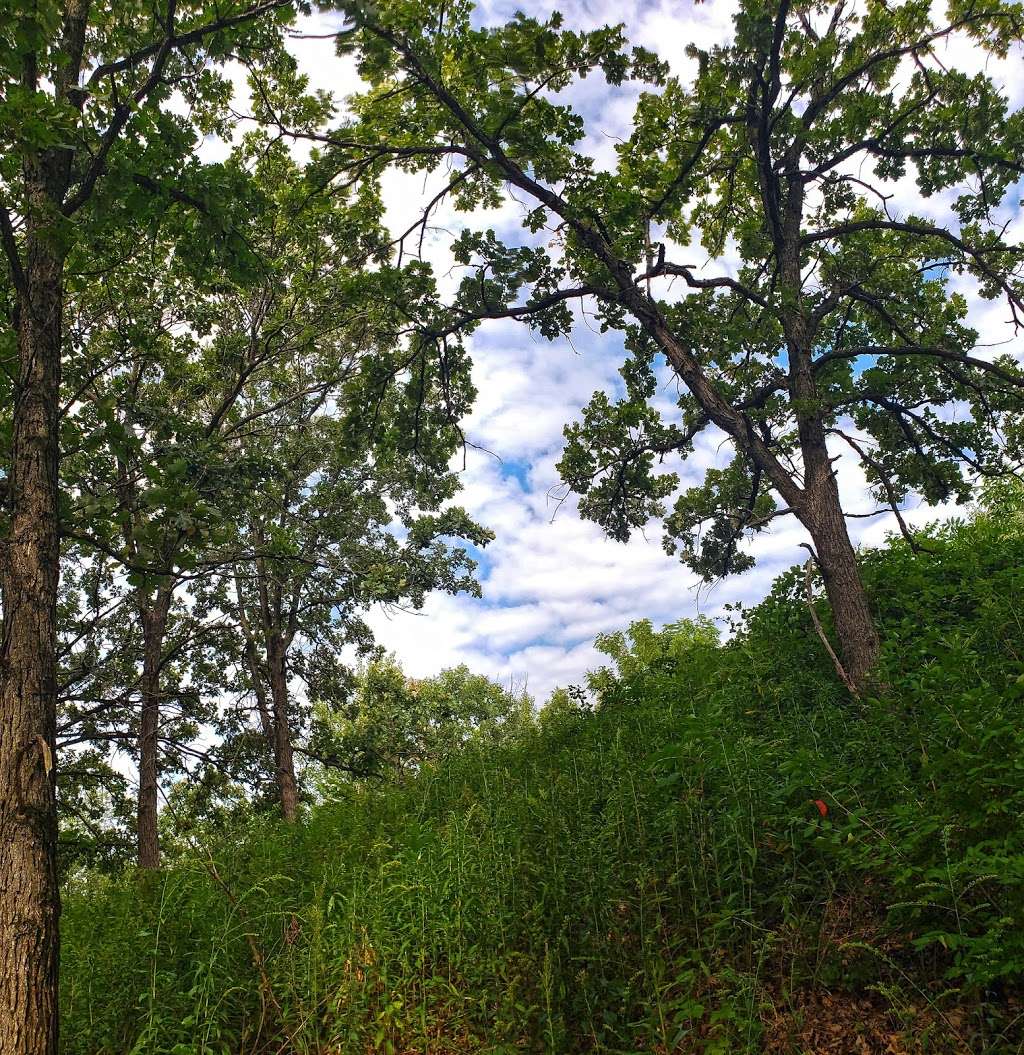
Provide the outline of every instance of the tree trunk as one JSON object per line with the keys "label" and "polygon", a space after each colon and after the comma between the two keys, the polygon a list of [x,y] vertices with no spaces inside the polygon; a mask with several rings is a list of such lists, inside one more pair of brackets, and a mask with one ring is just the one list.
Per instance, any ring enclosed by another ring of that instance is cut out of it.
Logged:
{"label": "tree trunk", "polygon": [[820,482],[815,492],[808,494],[808,510],[801,518],[811,534],[831,611],[843,667],[854,686],[864,689],[879,657],[880,641],[840,503],[835,477],[829,472],[827,479]]}
{"label": "tree trunk", "polygon": [[298,796],[288,710],[288,693],[286,669],[286,649],[279,635],[274,634],[268,640],[268,664],[271,689],[275,763],[282,815],[287,822],[294,822],[296,818]]}
{"label": "tree trunk", "polygon": [[[865,688],[879,655],[880,642],[841,504],[820,412],[797,415],[805,479],[804,495],[794,508],[797,516],[811,535],[832,613],[834,626],[844,671],[856,689]],[[802,393],[799,397],[810,403],[812,398]]]}
{"label": "tree trunk", "polygon": [[250,637],[246,636],[245,648],[247,665],[252,683],[253,692],[255,696],[262,734],[270,748],[274,748],[274,722],[272,716],[270,703],[267,698],[266,686],[255,644]]}
{"label": "tree trunk", "polygon": [[[799,175],[785,181],[783,235],[779,253],[781,303],[790,305],[784,322],[789,360],[790,392],[796,417],[803,467],[804,491],[792,508],[811,535],[831,609],[843,668],[855,692],[866,685],[879,656],[880,642],[844,516],[827,440],[826,414],[813,371],[813,352],[816,336],[803,299],[800,235],[805,188]],[[787,168],[792,171],[799,169],[799,153],[787,158]],[[766,166],[765,180],[770,179]]]}
{"label": "tree trunk", "polygon": [[158,818],[159,744],[158,737],[161,707],[161,667],[164,639],[173,591],[166,587],[159,587],[152,607],[140,603],[141,620],[143,631],[143,670],[140,688],[141,694],[139,746],[139,781],[137,819],[138,865],[142,870],[159,868],[160,858],[157,823]]}
{"label": "tree trunk", "polygon": [[0,1055],[56,1055],[58,1034],[57,1001],[60,908],[56,860],[57,826],[54,759],[56,734],[56,606],[59,559],[58,500],[58,408],[62,330],[62,258],[38,229],[47,204],[37,186],[27,221],[25,287],[18,299],[19,380],[14,405],[10,480],[10,529],[1,551],[0,576],[4,619],[0,644],[0,992]]}

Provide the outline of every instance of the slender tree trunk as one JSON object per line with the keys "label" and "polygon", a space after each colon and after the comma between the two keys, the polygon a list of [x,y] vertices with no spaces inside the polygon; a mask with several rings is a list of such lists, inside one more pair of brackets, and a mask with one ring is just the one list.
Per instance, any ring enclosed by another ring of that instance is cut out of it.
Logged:
{"label": "slender tree trunk", "polygon": [[10,530],[0,554],[0,584],[4,614],[0,653],[0,1037],[0,1055],[55,1055],[58,1035],[57,1001],[59,896],[56,858],[57,824],[54,769],[56,726],[56,608],[59,550],[58,509],[58,408],[62,330],[63,260],[37,228],[48,204],[38,182],[27,223],[25,287],[18,299],[19,380],[14,405],[10,480]]}
{"label": "slender tree trunk", "polygon": [[274,725],[267,695],[266,685],[257,646],[246,610],[245,603],[239,577],[236,572],[234,581],[237,604],[237,614],[245,645],[245,658],[250,677],[259,715],[261,731],[269,751],[274,752]]}
{"label": "slender tree trunk", "polygon": [[272,634],[268,641],[268,663],[271,690],[275,763],[282,815],[287,822],[294,822],[296,818],[298,798],[289,717],[286,665],[286,649],[280,635]]}
{"label": "slender tree trunk", "polygon": [[161,666],[164,640],[173,591],[167,587],[159,587],[151,607],[142,602],[140,609],[143,632],[143,670],[140,688],[141,692],[139,750],[139,783],[137,813],[138,866],[143,869],[159,868],[160,856],[157,824],[158,818],[159,745],[158,737],[161,713]]}
{"label": "slender tree trunk", "polygon": [[[266,686],[260,669],[260,665],[254,654],[248,655],[248,661],[260,722],[261,731],[269,747],[273,749],[275,740],[274,731],[274,722],[272,716],[270,703],[267,697]],[[255,653],[249,644],[247,645],[247,651]]]}

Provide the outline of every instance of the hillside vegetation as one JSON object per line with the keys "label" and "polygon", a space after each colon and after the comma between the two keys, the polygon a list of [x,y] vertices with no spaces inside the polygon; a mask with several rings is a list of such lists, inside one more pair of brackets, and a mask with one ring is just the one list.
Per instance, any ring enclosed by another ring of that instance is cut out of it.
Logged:
{"label": "hillside vegetation", "polygon": [[878,692],[856,700],[841,686],[809,618],[802,568],[781,577],[764,603],[735,615],[737,632],[721,642],[710,624],[684,623],[657,631],[644,623],[599,642],[610,661],[583,690],[556,693],[546,708],[490,722],[413,772],[378,781],[324,781],[330,792],[295,828],[255,816],[221,832],[207,825],[157,874],[71,875],[64,890],[63,1047],[67,1055],[187,1053],[512,1052],[1009,1052],[1021,1050],[1024,958],[1024,530],[1019,503],[1003,497],[975,517],[924,532],[917,554],[902,539],[862,556],[862,568],[886,643]]}

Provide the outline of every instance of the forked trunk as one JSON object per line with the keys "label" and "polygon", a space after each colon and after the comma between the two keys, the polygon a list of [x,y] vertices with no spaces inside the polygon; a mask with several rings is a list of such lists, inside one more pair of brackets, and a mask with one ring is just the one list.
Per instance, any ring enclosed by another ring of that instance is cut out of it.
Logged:
{"label": "forked trunk", "polygon": [[62,330],[62,260],[30,226],[26,248],[26,289],[18,304],[19,381],[14,408],[10,480],[10,528],[0,555],[0,583],[4,615],[0,652],[0,1030],[0,1055],[56,1055],[58,1034],[57,1001],[59,897],[56,854],[57,824],[55,797],[56,679],[56,608],[59,550],[58,519],[58,403]]}
{"label": "forked trunk", "polygon": [[[818,396],[811,367],[810,342],[801,318],[792,323],[789,347],[792,395],[796,403],[813,409],[797,414],[806,486],[801,488],[790,469],[779,461],[742,414],[735,413],[703,377],[682,343],[636,290],[624,290],[622,299],[633,309],[665,353],[670,364],[714,423],[730,435],[752,458],[813,538],[830,605],[844,669],[856,688],[867,685],[881,648],[840,503],[838,489],[831,465],[821,409],[814,409]],[[799,269],[797,260],[789,265],[798,289]]]}
{"label": "forked trunk", "polygon": [[157,869],[160,862],[158,831],[159,731],[161,712],[161,666],[164,640],[172,595],[170,588],[162,587],[157,591],[153,606],[139,605],[143,632],[143,670],[140,688],[139,783],[137,810],[137,854],[138,866],[143,869]]}
{"label": "forked trunk", "polygon": [[273,635],[268,643],[268,663],[271,690],[275,764],[282,816],[288,823],[296,820],[298,798],[289,717],[286,665],[286,650],[279,636]]}

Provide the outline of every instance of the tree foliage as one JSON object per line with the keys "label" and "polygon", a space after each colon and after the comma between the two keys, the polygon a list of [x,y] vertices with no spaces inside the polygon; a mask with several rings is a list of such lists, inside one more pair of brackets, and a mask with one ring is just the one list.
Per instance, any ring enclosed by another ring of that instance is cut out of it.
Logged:
{"label": "tree foliage", "polygon": [[[920,4],[800,5],[749,0],[740,7],[729,44],[688,52],[699,68],[692,86],[670,76],[655,56],[628,46],[620,26],[583,33],[564,28],[561,15],[480,27],[469,5],[340,4],[353,29],[338,38],[341,52],[354,52],[370,88],[356,103],[357,121],[328,136],[339,171],[396,165],[447,174],[421,221],[448,195],[458,210],[522,199],[523,244],[506,245],[491,231],[464,231],[451,247],[466,276],[447,310],[418,324],[434,341],[471,331],[484,318],[520,318],[549,338],[570,329],[570,301],[587,298],[602,329],[625,332],[624,397],[595,396],[579,424],[568,428],[562,478],[582,495],[581,510],[619,538],[665,513],[666,545],[707,578],[750,566],[742,541],[784,513],[797,515],[814,541],[847,664],[860,681],[872,666],[878,647],[844,518],[833,461],[842,448],[862,468],[881,506],[898,512],[910,492],[930,502],[967,499],[974,478],[1008,472],[1020,454],[1003,441],[1021,406],[1022,377],[1016,361],[979,350],[961,285],[1003,302],[1016,326],[1022,312],[1022,252],[1003,220],[1021,169],[1022,118],[990,78],[947,69],[935,56],[936,43],[971,31],[995,51],[1021,36],[1019,11],[1012,5],[967,3],[941,17]],[[615,87],[641,81],[633,129],[609,166],[589,151],[586,122],[569,104],[571,86],[594,74]],[[668,504],[680,481],[657,468],[665,457],[688,457],[705,429],[725,436],[734,458]],[[677,406],[666,419],[652,404],[664,361],[684,387]],[[890,188],[912,174],[924,209],[919,216],[894,207]]]}
{"label": "tree foliage", "polygon": [[315,724],[309,753],[325,767],[318,782],[323,794],[330,796],[343,783],[353,780],[391,780],[420,771],[424,766],[436,765],[474,740],[484,744],[499,738],[503,730],[515,731],[532,716],[532,701],[526,692],[474,673],[464,664],[424,679],[407,678],[395,658],[390,656],[369,662],[354,681],[339,692],[319,691],[314,698]]}

